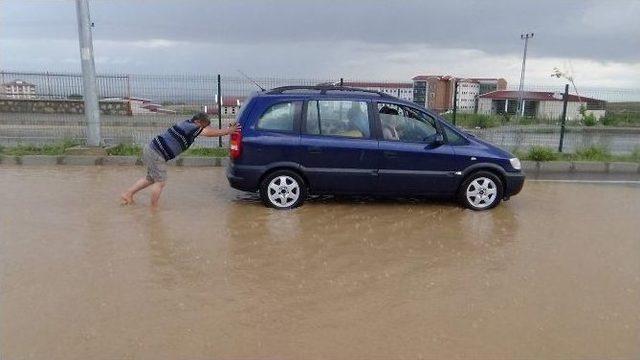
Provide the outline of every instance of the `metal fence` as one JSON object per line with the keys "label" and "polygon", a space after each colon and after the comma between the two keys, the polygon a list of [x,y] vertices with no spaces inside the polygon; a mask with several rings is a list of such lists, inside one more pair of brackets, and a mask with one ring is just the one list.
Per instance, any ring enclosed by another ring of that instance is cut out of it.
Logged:
{"label": "metal fence", "polygon": [[[233,119],[244,99],[261,87],[267,89],[287,85],[312,85],[329,83],[368,88],[433,108],[430,98],[441,100],[438,109],[448,120],[480,137],[510,150],[526,150],[533,146],[543,146],[557,149],[560,143],[562,123],[561,118],[564,84],[559,81],[558,86],[528,86],[523,95],[524,107],[518,105],[516,89],[511,87],[492,93],[476,93],[458,84],[450,83],[446,94],[430,94],[437,89],[420,92],[411,80],[392,82],[366,79],[261,77],[251,80],[242,76],[212,75],[160,75],[102,74],[97,77],[101,107],[101,125],[103,142],[108,145],[123,143],[143,144],[170,125],[198,111],[206,111],[215,118],[220,113],[223,127]],[[7,146],[22,144],[45,144],[70,139],[82,142],[86,139],[86,124],[83,114],[81,74],[59,73],[0,72],[0,145]],[[597,145],[617,155],[640,151],[640,90],[594,88],[572,89],[568,100],[563,149],[567,153]],[[217,139],[199,138],[195,146],[212,147],[220,145]],[[221,93],[222,105],[217,105],[218,87]],[[498,90],[482,88],[483,92]]]}

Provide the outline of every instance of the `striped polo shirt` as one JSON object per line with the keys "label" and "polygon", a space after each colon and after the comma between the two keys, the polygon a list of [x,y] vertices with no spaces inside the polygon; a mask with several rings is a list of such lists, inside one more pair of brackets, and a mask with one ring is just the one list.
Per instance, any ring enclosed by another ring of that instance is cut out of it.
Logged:
{"label": "striped polo shirt", "polygon": [[173,125],[161,134],[153,138],[149,146],[156,151],[167,161],[171,160],[190,147],[193,143],[196,137],[201,133],[202,129],[193,121],[189,119]]}

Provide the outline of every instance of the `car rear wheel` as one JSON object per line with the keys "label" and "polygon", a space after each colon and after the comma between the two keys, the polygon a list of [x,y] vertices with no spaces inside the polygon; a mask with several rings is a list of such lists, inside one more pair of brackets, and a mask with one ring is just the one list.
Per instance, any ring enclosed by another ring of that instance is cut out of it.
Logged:
{"label": "car rear wheel", "polygon": [[459,200],[467,208],[478,211],[491,209],[496,206],[501,202],[503,195],[503,185],[498,176],[490,172],[484,171],[479,171],[469,176],[463,183],[459,191]]}
{"label": "car rear wheel", "polygon": [[278,209],[289,209],[297,207],[303,204],[307,194],[306,188],[303,180],[297,173],[287,170],[279,170],[270,174],[262,181],[260,189],[260,195],[263,202],[266,206]]}

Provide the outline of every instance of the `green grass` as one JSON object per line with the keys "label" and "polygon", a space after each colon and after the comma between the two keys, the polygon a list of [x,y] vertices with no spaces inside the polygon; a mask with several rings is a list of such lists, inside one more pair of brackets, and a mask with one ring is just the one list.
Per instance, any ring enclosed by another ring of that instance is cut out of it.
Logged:
{"label": "green grass", "polygon": [[[181,154],[181,156],[188,156],[211,157],[223,157],[228,156],[228,150],[225,146],[225,148],[192,148],[188,150]],[[112,148],[107,151],[108,155],[123,156],[140,156],[142,152],[142,148],[140,146],[131,144],[120,144]]]}
{"label": "green grass", "polygon": [[640,146],[636,146],[630,156],[629,155],[630,160],[636,162],[640,162]]}
{"label": "green grass", "polygon": [[224,147],[220,148],[193,148],[189,149],[183,153],[183,156],[189,156],[212,157],[224,157],[228,156],[228,148]]}
{"label": "green grass", "polygon": [[574,156],[576,160],[587,161],[609,161],[613,158],[611,154],[607,148],[599,146],[592,146],[577,150]]}
{"label": "green grass", "polygon": [[[475,114],[461,113],[457,113],[456,116],[456,126],[467,128],[480,128],[482,129],[500,126],[503,122],[504,118],[499,116],[493,115]],[[448,113],[443,116],[450,122],[454,121],[453,120],[453,114]]]}
{"label": "green grass", "polygon": [[526,151],[519,149],[513,151],[514,155],[518,157],[522,160],[537,161],[554,161],[558,160],[569,161],[589,161],[618,162],[640,162],[640,147],[636,147],[630,155],[613,155],[606,147],[594,145],[577,150],[575,153],[559,153],[554,148],[535,146]]}
{"label": "green grass", "polygon": [[140,146],[132,144],[119,144],[116,146],[108,149],[107,152],[108,155],[117,156],[140,156],[142,152],[142,148]]}
{"label": "green grass", "polygon": [[637,127],[640,126],[640,112],[624,113],[615,113],[608,111],[606,115],[600,119],[601,124],[605,126],[633,127]]}
{"label": "green grass", "polygon": [[13,147],[0,147],[0,154],[7,155],[17,156],[30,155],[63,155],[68,148],[79,145],[80,143],[76,141],[70,140],[63,140],[61,142],[49,145],[38,146],[28,145],[20,145]]}
{"label": "green grass", "polygon": [[538,161],[553,161],[559,159],[559,154],[553,149],[547,147],[539,146],[532,146],[526,154],[525,157],[527,160]]}
{"label": "green grass", "polygon": [[[493,115],[462,113],[456,113],[456,125],[462,127],[469,129],[474,129],[478,128],[483,129],[507,125],[559,125],[560,119],[533,117],[522,117],[511,115]],[[568,126],[578,126],[591,127],[595,126],[616,127],[640,127],[640,112],[617,113],[607,112],[607,114],[598,120],[591,114],[584,116],[579,120],[566,121]],[[443,115],[451,124],[453,121],[453,113],[448,113]]]}

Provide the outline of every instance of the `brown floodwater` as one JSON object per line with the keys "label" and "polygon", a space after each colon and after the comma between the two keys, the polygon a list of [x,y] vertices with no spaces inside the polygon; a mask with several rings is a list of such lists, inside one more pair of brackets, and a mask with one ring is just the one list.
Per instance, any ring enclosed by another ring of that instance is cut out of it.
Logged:
{"label": "brown floodwater", "polygon": [[1,359],[522,359],[636,359],[640,357],[640,186],[528,182],[520,195],[489,212],[473,212],[445,202],[318,198],[291,212],[265,209],[255,197],[229,189],[222,169],[171,169],[160,211],[150,212],[148,194],[141,194],[135,207],[119,207],[117,195],[143,172],[139,167],[6,167],[0,167],[0,321]]}

